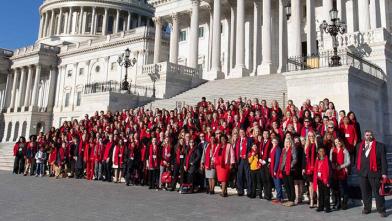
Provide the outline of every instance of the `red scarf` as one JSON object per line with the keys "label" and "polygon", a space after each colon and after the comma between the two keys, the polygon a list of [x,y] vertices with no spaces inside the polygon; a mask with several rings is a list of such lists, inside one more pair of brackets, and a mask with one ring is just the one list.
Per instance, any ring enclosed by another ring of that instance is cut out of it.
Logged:
{"label": "red scarf", "polygon": [[313,176],[313,186],[316,191],[317,189],[317,180],[321,180],[325,185],[329,184],[329,176],[330,178],[329,169],[329,161],[327,156],[325,156],[323,160],[317,159],[315,164]]}
{"label": "red scarf", "polygon": [[285,172],[286,176],[290,175],[291,168],[292,152],[292,148],[289,148],[287,151],[286,148],[283,148],[282,153],[280,158],[278,174],[279,178],[283,178],[283,174],[281,169],[281,165],[283,160],[284,152],[286,152]]}
{"label": "red scarf", "polygon": [[215,161],[217,165],[221,165],[222,168],[225,168],[226,166],[226,153],[227,143],[226,145],[222,147],[222,146],[220,143],[216,148],[217,150],[215,154],[216,155],[215,159],[216,159]]}
{"label": "red scarf", "polygon": [[191,156],[196,148],[197,147],[194,147],[190,149],[186,157],[186,168],[188,171],[190,164],[190,160]]}
{"label": "red scarf", "polygon": [[181,154],[182,156],[184,155],[183,151],[183,147],[179,146],[178,145],[176,152],[176,162],[177,166],[180,166],[181,160]]}
{"label": "red scarf", "polygon": [[212,158],[214,154],[211,155],[211,152],[214,153],[216,148],[216,146],[211,144],[208,144],[206,149],[205,164],[205,168],[208,170],[212,169],[211,168],[211,156]]}
{"label": "red scarf", "polygon": [[270,172],[271,176],[275,178],[274,174],[275,160],[276,149],[279,147],[277,146],[273,147],[272,148],[270,154],[270,161],[271,159],[270,166]]}
{"label": "red scarf", "polygon": [[315,163],[316,155],[315,157],[316,151],[316,145],[314,144],[310,144],[307,149],[306,152],[306,173],[307,175],[311,175],[313,172]]}
{"label": "red scarf", "polygon": [[[149,169],[157,169],[158,167],[158,147],[156,146],[155,150],[153,146],[154,145],[150,145],[149,150]],[[154,155],[155,157],[155,158],[153,157]]]}
{"label": "red scarf", "polygon": [[[376,151],[376,142],[375,138],[372,142],[370,153],[370,163],[369,161],[370,166],[370,170],[373,172],[377,172],[377,168]],[[363,140],[360,146],[360,148],[358,152],[357,159],[357,170],[359,171],[361,167],[361,159],[362,155],[365,150],[363,149],[365,145],[365,140]]]}
{"label": "red scarf", "polygon": [[270,145],[270,140],[267,140],[267,141],[265,144],[263,140],[262,145],[263,148],[261,154],[262,154],[261,157],[262,155],[262,160],[266,161],[269,155],[268,154],[269,149]]}
{"label": "red scarf", "polygon": [[[344,164],[344,150],[343,148],[339,149],[340,148],[334,148],[332,152],[332,163],[333,163],[339,166],[343,164]],[[346,168],[343,168],[339,170],[338,169],[334,169],[334,178],[336,178],[339,180],[343,180],[347,178],[347,173]]]}
{"label": "red scarf", "polygon": [[240,154],[241,138],[238,138],[236,149],[236,157],[238,161],[241,158],[246,158],[247,146],[247,138],[245,137],[243,138],[242,139],[242,150]]}

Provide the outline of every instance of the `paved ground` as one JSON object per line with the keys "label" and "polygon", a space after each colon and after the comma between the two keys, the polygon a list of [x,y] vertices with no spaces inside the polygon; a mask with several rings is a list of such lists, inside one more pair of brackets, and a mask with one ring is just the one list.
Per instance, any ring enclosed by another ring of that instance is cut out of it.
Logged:
{"label": "paved ground", "polygon": [[293,221],[356,220],[390,220],[392,212],[392,199],[387,200],[389,217],[385,219],[379,218],[377,213],[366,216],[361,215],[361,207],[357,206],[346,211],[333,212],[329,214],[318,213],[304,205],[291,208],[279,206],[257,199],[251,200],[245,197],[232,196],[225,198],[203,194],[181,195],[177,193],[162,191],[156,192],[143,187],[127,187],[123,184],[117,184],[98,182],[89,182],[85,180],[65,179],[58,180],[46,178],[26,177],[18,175],[12,175],[4,171],[0,171],[0,221],[31,221],[54,220],[58,221],[69,220],[78,220],[83,221],[92,220],[96,221],[103,220],[161,221],[170,220],[196,220],[200,221],[213,220],[231,220],[235,221],[242,220],[288,220]]}

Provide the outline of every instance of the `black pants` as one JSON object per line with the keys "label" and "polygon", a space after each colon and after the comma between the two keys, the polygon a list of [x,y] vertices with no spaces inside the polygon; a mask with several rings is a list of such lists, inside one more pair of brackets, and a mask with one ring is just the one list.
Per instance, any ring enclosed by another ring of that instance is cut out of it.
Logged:
{"label": "black pants", "polygon": [[292,175],[286,175],[283,171],[283,180],[285,191],[286,191],[287,197],[289,201],[294,202],[295,200],[295,192],[294,181]]}
{"label": "black pants", "polygon": [[369,211],[371,211],[372,205],[372,193],[375,197],[376,201],[376,207],[378,212],[385,212],[385,198],[379,195],[380,183],[380,178],[364,177],[360,176],[360,185],[364,207],[364,210]]}
{"label": "black pants", "polygon": [[111,162],[108,162],[104,161],[103,164],[103,170],[105,178],[104,182],[105,181],[112,182],[112,166]]}
{"label": "black pants", "polygon": [[250,193],[250,195],[252,198],[256,197],[256,190],[258,187],[260,191],[259,193],[260,199],[262,196],[262,189],[261,174],[260,170],[251,170],[250,173],[251,178],[252,186]]}
{"label": "black pants", "polygon": [[131,181],[131,177],[134,170],[135,168],[136,170],[134,160],[128,159],[125,169],[125,172],[124,170],[126,184],[129,185],[130,183],[135,184],[133,183],[135,182]]}
{"label": "black pants", "polygon": [[24,172],[24,156],[22,155],[17,155],[15,156],[13,172],[16,174],[20,174]]}
{"label": "black pants", "polygon": [[[341,208],[342,206],[346,207],[347,206],[348,198],[348,188],[347,179],[343,180],[339,180],[337,179],[333,181],[333,184],[332,191],[335,198],[336,203],[335,204],[337,208]],[[342,196],[343,198],[343,203],[342,200]]]}
{"label": "black pants", "polygon": [[318,208],[321,210],[330,210],[330,188],[321,181],[319,180],[317,181],[318,195]]}
{"label": "black pants", "polygon": [[35,173],[36,169],[36,159],[34,158],[34,154],[33,157],[31,160],[31,165],[30,174],[32,177]]}
{"label": "black pants", "polygon": [[149,186],[151,188],[158,188],[159,182],[159,169],[155,169],[151,170],[148,170],[149,176],[149,183],[150,181]]}
{"label": "black pants", "polygon": [[184,175],[185,175],[183,166],[181,166],[175,165],[174,168],[173,172],[172,189],[174,190],[176,187],[177,181],[180,185],[181,186],[183,184],[184,180]]}
{"label": "black pants", "polygon": [[264,194],[264,198],[268,200],[271,200],[272,196],[272,182],[270,173],[269,168],[270,167],[266,165],[261,168],[261,173],[262,187]]}
{"label": "black pants", "polygon": [[237,175],[237,190],[240,195],[244,194],[245,181],[247,185],[246,188],[248,192],[247,194],[249,195],[250,193],[249,189],[250,191],[252,188],[252,184],[250,176],[250,168],[247,159],[240,159],[239,161]]}

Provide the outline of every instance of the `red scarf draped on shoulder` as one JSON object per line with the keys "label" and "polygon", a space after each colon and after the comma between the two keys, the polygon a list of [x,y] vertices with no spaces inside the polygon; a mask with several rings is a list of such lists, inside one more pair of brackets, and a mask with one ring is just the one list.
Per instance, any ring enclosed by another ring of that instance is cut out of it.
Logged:
{"label": "red scarf draped on shoulder", "polygon": [[270,172],[271,176],[275,178],[274,173],[275,162],[275,158],[276,150],[278,147],[276,146],[277,147],[272,147],[270,154]]}
{"label": "red scarf draped on shoulder", "polygon": [[242,140],[242,150],[240,154],[241,138],[238,138],[236,148],[236,160],[239,160],[241,158],[246,158],[247,146],[247,137],[244,137]]}
{"label": "red scarf draped on shoulder", "polygon": [[[339,166],[343,164],[344,164],[344,159],[345,155],[344,154],[344,150],[343,148],[339,149],[340,148],[334,148],[332,152],[332,163],[333,163]],[[339,180],[343,180],[347,178],[347,173],[346,168],[341,168],[340,170],[336,169],[334,169],[334,177]]]}
{"label": "red scarf draped on shoulder", "polygon": [[213,157],[213,153],[211,156],[211,152],[214,153],[215,151],[215,149],[216,145],[208,144],[208,145],[206,149],[205,164],[205,168],[208,170],[212,169],[211,168],[211,158]]}
{"label": "red scarf draped on shoulder", "polygon": [[[158,167],[158,149],[157,145],[154,151],[154,146],[152,145],[150,145],[149,150],[149,162],[148,160],[149,165],[149,169],[157,169]],[[155,158],[153,157],[155,154]]]}
{"label": "red scarf draped on shoulder", "polygon": [[283,178],[283,174],[281,169],[281,165],[283,160],[284,152],[286,152],[285,170],[285,174],[288,175],[290,175],[291,168],[292,154],[292,148],[289,148],[287,151],[286,148],[283,148],[279,163],[279,165],[278,174],[279,178]]}
{"label": "red scarf draped on shoulder", "polygon": [[[377,172],[377,168],[376,151],[376,141],[375,138],[372,142],[371,149],[369,155],[370,155],[370,159],[369,166],[371,171],[373,172]],[[363,140],[358,151],[357,160],[357,164],[356,166],[358,171],[360,170],[361,166],[361,159],[362,155],[365,150],[363,149],[365,145],[365,140]]]}
{"label": "red scarf draped on shoulder", "polygon": [[263,140],[262,144],[264,144],[264,149],[263,147],[262,154],[262,160],[266,161],[269,155],[268,154],[269,149],[271,141],[270,140],[267,140],[266,144],[265,142],[265,145]]}
{"label": "red scarf draped on shoulder", "polygon": [[[323,160],[317,159],[315,164],[313,176],[313,184],[314,190],[317,190],[317,180],[321,180],[325,185],[329,184],[329,176],[330,178],[329,169],[329,161],[327,156],[325,156]],[[322,176],[319,176],[319,172],[320,174]]]}
{"label": "red scarf draped on shoulder", "polygon": [[306,151],[306,173],[307,175],[311,175],[313,172],[315,164],[316,156],[316,145],[314,144],[310,144]]}
{"label": "red scarf draped on shoulder", "polygon": [[194,148],[191,148],[186,156],[186,169],[189,170],[190,163],[190,159],[193,153],[196,148],[197,147],[192,147]]}

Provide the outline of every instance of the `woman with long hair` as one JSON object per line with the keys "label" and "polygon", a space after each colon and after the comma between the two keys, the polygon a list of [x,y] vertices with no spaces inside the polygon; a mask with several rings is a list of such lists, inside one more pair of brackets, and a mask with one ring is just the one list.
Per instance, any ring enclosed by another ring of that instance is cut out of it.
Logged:
{"label": "woman with long hair", "polygon": [[289,207],[296,205],[295,204],[295,191],[293,175],[293,171],[296,165],[297,161],[297,156],[293,141],[291,138],[286,138],[284,142],[284,147],[282,150],[281,157],[280,155],[278,174],[279,178],[283,179],[283,181],[287,196],[288,200],[287,202],[282,205]]}
{"label": "woman with long hair", "polygon": [[[218,145],[214,137],[209,140],[210,141],[207,145],[207,146],[203,151],[201,162],[202,169],[204,169],[205,173],[205,178],[208,179],[208,185],[207,194],[214,194],[216,170],[215,169],[214,155]],[[204,134],[199,135],[204,137]]]}
{"label": "woman with long hair", "polygon": [[[330,160],[332,165],[333,181],[333,185],[332,190],[336,200],[335,209],[340,210],[338,209],[343,209],[343,210],[347,209],[348,195],[348,187],[347,182],[348,172],[348,168],[351,164],[350,159],[350,155],[347,149],[346,149],[344,141],[340,138],[336,138],[334,144],[335,144],[330,153]],[[343,196],[343,202],[341,199]]]}
{"label": "woman with long hair", "polygon": [[313,175],[314,167],[317,156],[317,150],[318,146],[316,138],[316,134],[312,131],[311,130],[308,134],[308,138],[306,142],[304,150],[305,154],[305,167],[303,171],[302,172],[305,177],[306,182],[310,185],[308,185],[309,191],[309,198],[310,208],[315,208],[315,206],[316,196],[315,198],[316,193],[313,188]]}

